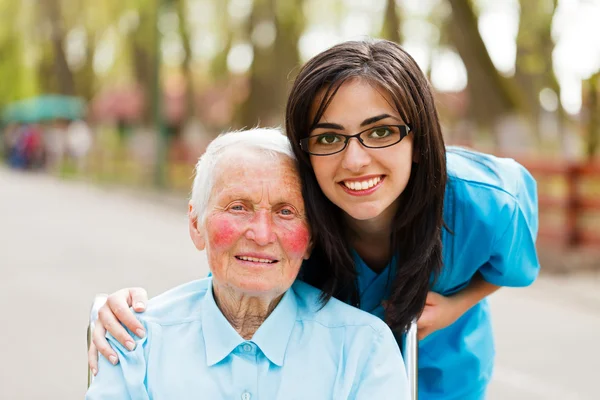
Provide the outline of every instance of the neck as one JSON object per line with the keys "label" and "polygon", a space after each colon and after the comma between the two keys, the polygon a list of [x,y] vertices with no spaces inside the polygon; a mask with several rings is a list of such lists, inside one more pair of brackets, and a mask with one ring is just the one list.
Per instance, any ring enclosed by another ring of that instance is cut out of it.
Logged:
{"label": "neck", "polygon": [[393,204],[376,217],[365,220],[358,220],[346,215],[346,222],[349,229],[349,240],[355,250],[369,267],[376,272],[381,271],[389,262],[392,252],[390,237],[391,237],[393,220],[397,207]]}
{"label": "neck", "polygon": [[252,338],[254,334],[278,304],[283,295],[279,295],[275,297],[267,297],[253,296],[238,292],[232,288],[220,285],[213,280],[213,292],[217,306],[232,326],[244,339],[248,340]]}
{"label": "neck", "polygon": [[396,202],[391,205],[380,214],[372,218],[363,220],[358,220],[353,218],[349,215],[345,213],[345,220],[351,234],[351,242],[367,242],[388,243],[392,230],[393,221],[397,208]]}

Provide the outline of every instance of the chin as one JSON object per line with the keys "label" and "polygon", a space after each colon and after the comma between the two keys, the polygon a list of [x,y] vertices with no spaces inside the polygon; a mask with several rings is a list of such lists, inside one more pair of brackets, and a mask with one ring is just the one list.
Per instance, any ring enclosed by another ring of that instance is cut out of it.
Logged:
{"label": "chin", "polygon": [[253,280],[241,280],[243,281],[236,282],[234,286],[241,292],[251,296],[261,296],[277,292],[279,291],[277,287],[270,282],[265,281]]}
{"label": "chin", "polygon": [[384,210],[383,208],[374,206],[365,206],[361,206],[357,207],[355,206],[343,211],[352,218],[356,220],[363,221],[372,219],[376,218],[382,214]]}

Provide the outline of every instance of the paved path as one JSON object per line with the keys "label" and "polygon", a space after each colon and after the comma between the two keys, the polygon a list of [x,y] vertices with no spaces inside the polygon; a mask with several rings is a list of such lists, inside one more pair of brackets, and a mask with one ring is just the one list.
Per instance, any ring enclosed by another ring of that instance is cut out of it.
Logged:
{"label": "paved path", "polygon": [[[0,333],[0,400],[35,399],[58,400],[84,398],[86,379],[85,333],[88,309],[94,294],[132,285],[145,286],[152,295],[183,282],[204,276],[207,270],[203,256],[196,251],[188,237],[184,201],[169,198],[168,205],[151,195],[136,200],[131,193],[113,192],[80,183],[58,181],[43,175],[21,174],[0,168],[0,307],[2,319]],[[529,289],[504,289],[492,297],[497,336],[498,362],[489,398],[493,400],[599,399],[600,355],[600,275],[574,278],[542,277]]]}

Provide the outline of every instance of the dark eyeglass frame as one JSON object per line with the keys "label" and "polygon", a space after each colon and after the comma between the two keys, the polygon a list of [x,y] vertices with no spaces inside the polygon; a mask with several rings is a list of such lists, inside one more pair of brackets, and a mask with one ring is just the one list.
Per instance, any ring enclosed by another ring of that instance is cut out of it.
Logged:
{"label": "dark eyeglass frame", "polygon": [[[379,149],[393,146],[401,142],[412,130],[410,124],[403,125],[387,124],[368,128],[358,133],[351,135],[346,135],[344,134],[331,132],[307,137],[300,140],[299,143],[302,150],[311,155],[318,156],[327,156],[339,153],[345,150],[351,138],[356,138],[363,147],[368,148]],[[400,137],[398,141],[394,143],[383,146],[376,147],[365,144],[361,137],[363,133],[377,129],[385,128],[386,127],[397,127],[400,131]],[[333,135],[345,138],[344,139],[344,144],[341,149],[331,153],[323,154],[313,153],[309,151],[309,140],[315,137],[327,136],[331,136]]]}

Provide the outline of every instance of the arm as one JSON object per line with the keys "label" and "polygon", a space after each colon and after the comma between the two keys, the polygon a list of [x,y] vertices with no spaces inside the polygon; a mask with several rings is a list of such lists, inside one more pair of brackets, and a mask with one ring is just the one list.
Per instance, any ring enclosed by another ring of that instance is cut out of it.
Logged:
{"label": "arm", "polygon": [[352,392],[348,398],[355,400],[370,400],[374,399],[383,400],[410,400],[409,388],[407,375],[402,357],[396,341],[391,331],[387,328],[380,333],[379,337],[375,339],[367,361],[363,369],[360,377],[355,383]]}
{"label": "arm", "polygon": [[150,400],[144,383],[146,376],[146,366],[145,347],[147,342],[145,338],[138,340],[134,351],[129,351],[119,344],[112,336],[108,335],[107,339],[111,346],[113,346],[121,361],[118,365],[113,365],[104,357],[100,358],[99,363],[102,367],[99,373],[95,377],[86,394],[85,400],[121,400],[125,399],[138,400]]}
{"label": "arm", "polygon": [[121,323],[140,338],[144,337],[145,331],[143,326],[134,315],[129,307],[132,306],[136,312],[144,312],[147,301],[147,294],[145,290],[141,288],[130,288],[120,290],[114,293],[109,296],[106,303],[98,312],[98,320],[93,335],[93,341],[88,351],[88,364],[94,375],[98,374],[98,351],[108,360],[114,365],[119,361],[119,356],[109,344],[105,336],[107,330],[117,341],[128,349],[135,347],[134,340]]}
{"label": "arm", "polygon": [[480,301],[503,286],[526,286],[532,283],[537,276],[539,269],[539,264],[535,244],[537,232],[537,212],[535,187],[529,187],[531,201],[525,203],[529,206],[524,208],[515,201],[512,215],[506,226],[497,234],[490,259],[480,267],[467,287],[447,298],[432,291],[428,294],[424,311],[418,321],[418,335],[420,340],[431,333],[449,326]]}
{"label": "arm", "polygon": [[418,321],[418,338],[421,339],[436,331],[444,328],[452,324],[471,308],[484,298],[498,290],[501,287],[485,281],[480,274],[476,274],[467,287],[456,293],[447,297],[434,292],[429,292],[424,310]]}

